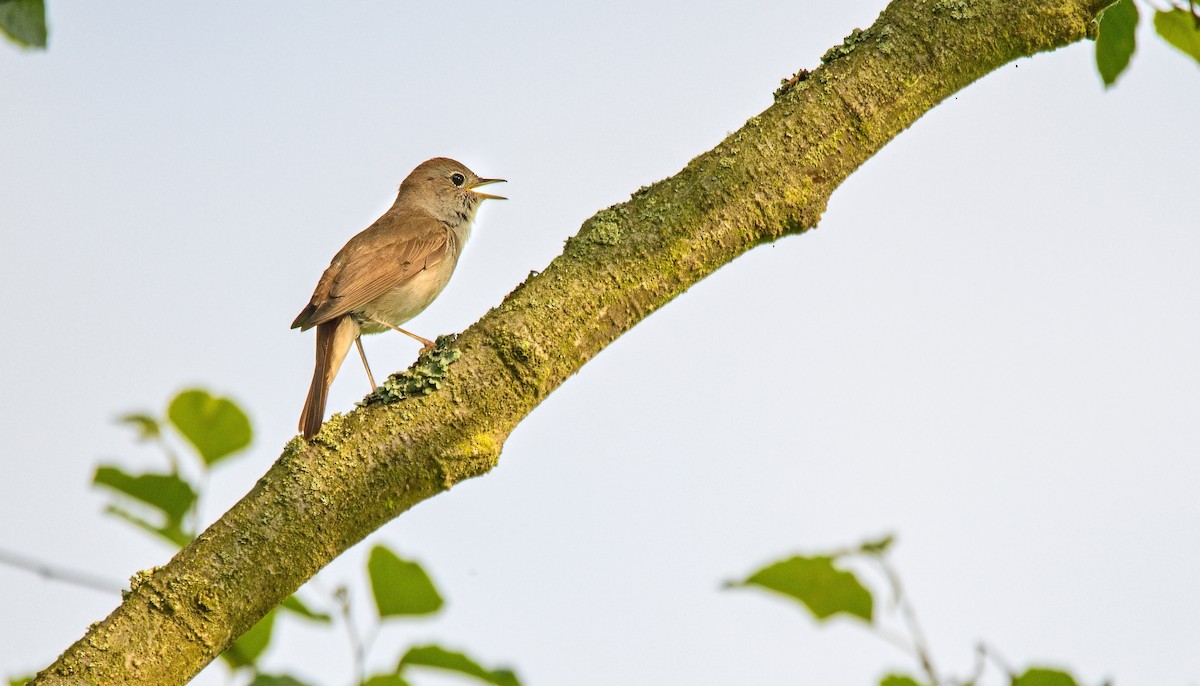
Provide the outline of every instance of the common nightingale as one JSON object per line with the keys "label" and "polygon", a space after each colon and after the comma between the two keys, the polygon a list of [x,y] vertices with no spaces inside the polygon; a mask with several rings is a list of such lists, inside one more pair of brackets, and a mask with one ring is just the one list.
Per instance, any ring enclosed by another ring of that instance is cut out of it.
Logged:
{"label": "common nightingale", "polygon": [[475,189],[504,180],[481,178],[462,164],[449,158],[435,158],[418,165],[401,183],[394,205],[369,227],[352,238],[334,257],[320,279],[309,303],[290,326],[303,331],[316,326],[316,357],[313,378],[298,426],[306,439],[314,437],[322,425],[328,390],[352,344],[356,344],[373,389],[375,385],[361,342],[361,335],[396,330],[423,343],[423,352],[433,348],[434,343],[399,327],[427,308],[448,284],[469,234],[477,210],[484,198],[505,199]]}

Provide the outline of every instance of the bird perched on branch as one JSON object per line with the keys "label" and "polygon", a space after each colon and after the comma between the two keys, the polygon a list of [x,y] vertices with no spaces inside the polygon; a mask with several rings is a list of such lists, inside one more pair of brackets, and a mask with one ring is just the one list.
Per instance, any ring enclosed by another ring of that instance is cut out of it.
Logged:
{"label": "bird perched on branch", "polygon": [[434,343],[399,327],[428,307],[447,285],[470,233],[475,214],[484,199],[505,199],[475,189],[504,180],[481,178],[459,162],[446,158],[435,158],[418,165],[401,184],[394,205],[369,227],[352,238],[336,255],[320,279],[310,301],[290,326],[304,330],[316,327],[316,356],[314,374],[299,425],[306,440],[315,436],[322,425],[328,390],[352,344],[356,344],[373,390],[375,385],[361,342],[361,335],[396,330],[423,343],[422,353],[433,348]]}

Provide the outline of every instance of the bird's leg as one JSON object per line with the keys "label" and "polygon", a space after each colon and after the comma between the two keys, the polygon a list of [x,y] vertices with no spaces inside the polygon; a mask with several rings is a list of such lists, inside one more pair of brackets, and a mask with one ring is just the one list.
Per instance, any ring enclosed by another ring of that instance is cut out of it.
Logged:
{"label": "bird's leg", "polygon": [[372,388],[372,393],[377,389],[376,384],[369,366],[361,340],[361,335],[355,338],[355,342],[367,375]]}
{"label": "bird's leg", "polygon": [[375,322],[412,338],[424,344],[420,353],[426,353],[434,349],[436,345],[434,342],[407,331],[382,320],[372,317],[371,320]]}

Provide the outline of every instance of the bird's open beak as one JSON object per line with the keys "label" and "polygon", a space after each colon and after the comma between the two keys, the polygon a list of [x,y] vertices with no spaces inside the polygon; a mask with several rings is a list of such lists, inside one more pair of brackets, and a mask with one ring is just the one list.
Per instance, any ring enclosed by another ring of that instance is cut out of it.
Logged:
{"label": "bird's open beak", "polygon": [[478,192],[478,191],[473,190],[479,187],[500,182],[505,182],[505,179],[482,179],[477,182],[467,187],[473,193],[479,197],[487,199],[507,199],[506,197],[492,194]]}

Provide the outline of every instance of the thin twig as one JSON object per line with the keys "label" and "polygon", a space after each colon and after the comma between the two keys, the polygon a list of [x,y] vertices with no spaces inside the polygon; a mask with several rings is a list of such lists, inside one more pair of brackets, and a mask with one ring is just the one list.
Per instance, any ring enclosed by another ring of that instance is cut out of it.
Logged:
{"label": "thin twig", "polygon": [[154,439],[159,448],[162,450],[170,465],[173,475],[180,476],[181,465],[180,461],[176,454],[161,434]]}
{"label": "thin twig", "polygon": [[894,599],[911,636],[912,648],[931,682],[935,686],[942,683],[935,670],[926,638],[917,619],[915,611],[903,592],[903,588],[898,575],[895,570],[890,564],[884,554],[872,556],[883,571],[892,589]]}
{"label": "thin twig", "polygon": [[57,581],[87,588],[107,593],[120,593],[127,587],[120,583],[84,572],[69,569],[45,563],[30,557],[6,551],[0,549],[0,564],[28,571],[38,575],[48,580]]}
{"label": "thin twig", "polygon": [[994,648],[988,648],[985,644],[981,643],[978,648],[981,654],[986,655],[1011,681],[1015,676],[1015,672],[1006,660],[1002,658]]}
{"label": "thin twig", "polygon": [[958,684],[958,686],[975,686],[982,677],[986,664],[987,651],[984,645],[981,643],[976,645],[974,667],[969,677],[965,680],[951,680],[951,684]]}
{"label": "thin twig", "polygon": [[190,538],[194,539],[202,528],[201,523],[201,515],[202,503],[209,484],[209,474],[206,466],[201,470],[195,490],[196,496],[188,514],[191,530],[187,532]]}
{"label": "thin twig", "polygon": [[916,654],[917,650],[913,644],[903,635],[886,627],[876,624],[871,624],[870,627],[875,634],[887,642],[891,643],[902,651],[908,654]]}
{"label": "thin twig", "polygon": [[365,679],[365,655],[366,649],[363,641],[360,637],[353,621],[348,591],[345,587],[339,587],[332,595],[339,608],[340,613],[344,623],[354,659],[355,678],[354,683],[358,686],[362,686]]}

